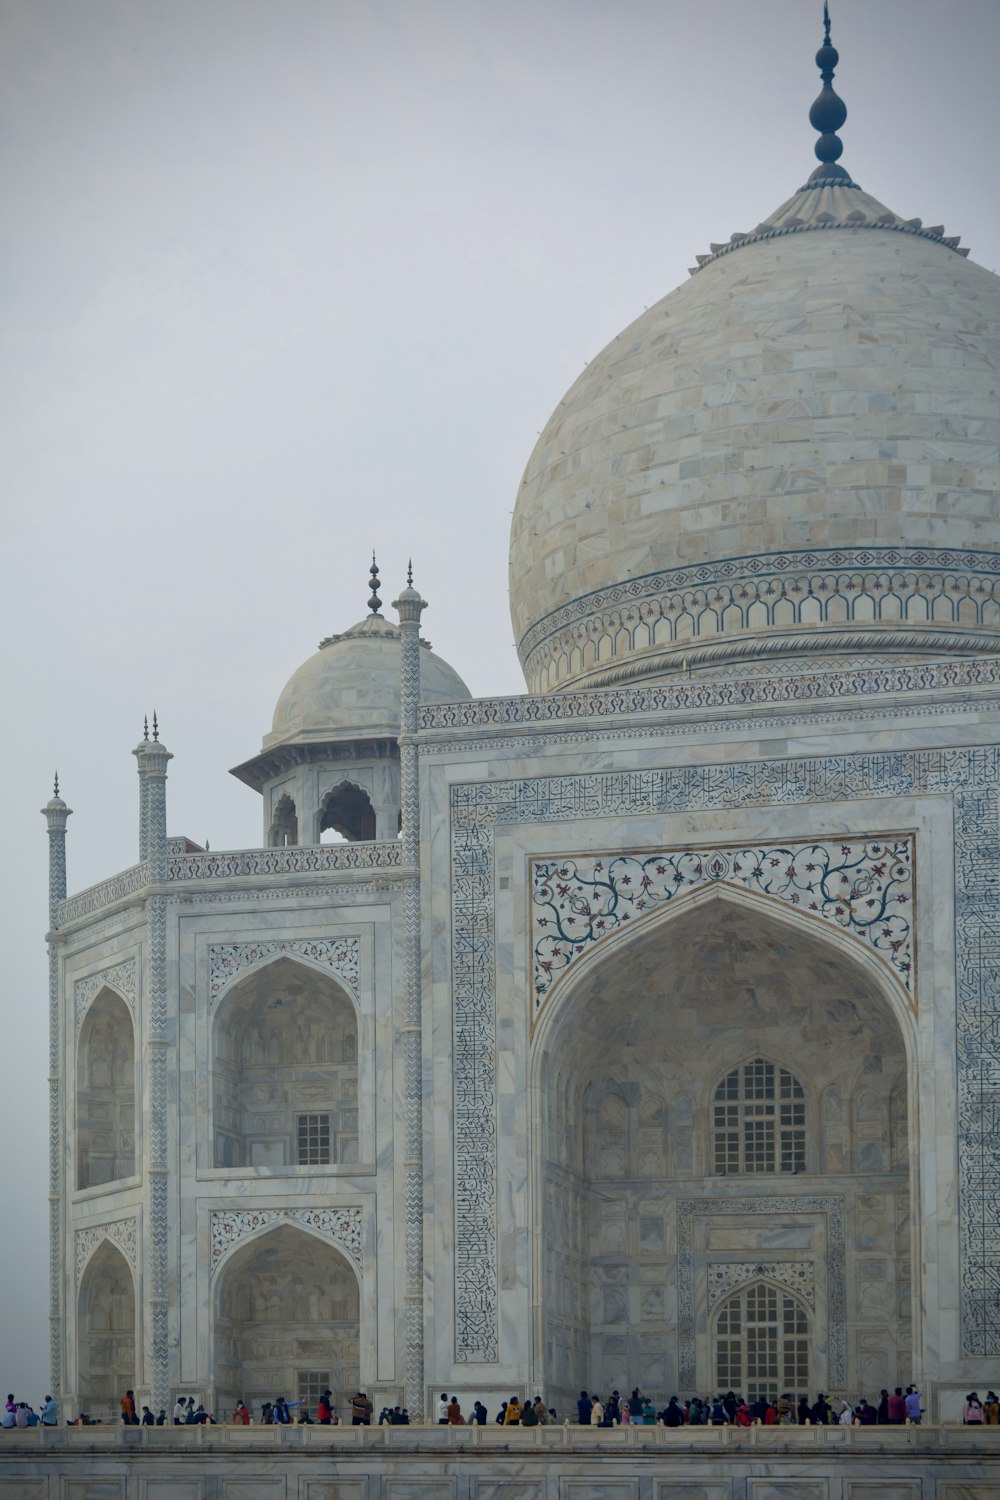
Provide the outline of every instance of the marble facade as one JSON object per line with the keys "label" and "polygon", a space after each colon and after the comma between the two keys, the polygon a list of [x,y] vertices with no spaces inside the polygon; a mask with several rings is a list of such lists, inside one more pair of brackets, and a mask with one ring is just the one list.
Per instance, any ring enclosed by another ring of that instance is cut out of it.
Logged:
{"label": "marble facade", "polygon": [[[217,853],[167,833],[167,752],[155,730],[138,747],[138,864],[85,893],[66,894],[66,805],[56,793],[45,809],[50,838],[50,1224],[53,1387],[69,1407],[104,1406],[124,1383],[156,1409],[187,1393],[215,1408],[331,1386],[343,1406],[357,1382],[380,1404],[426,1413],[444,1388],[468,1404],[538,1391],[565,1413],[580,1387],[651,1392],[863,1395],[918,1380],[934,1416],[954,1420],[964,1391],[1000,1380],[1000,603],[999,278],[966,261],[956,238],[891,213],[836,166],[840,143],[820,123],[820,168],[758,228],[700,256],[692,281],[650,309],[588,366],[547,425],[523,479],[511,532],[511,610],[531,697],[477,699],[418,635],[424,602],[409,581],[384,620],[374,563],[368,617],[324,641],[284,688],[259,754],[234,771],[262,796],[262,847]],[[575,1458],[538,1480],[497,1472],[496,1495],[681,1495],[674,1478],[586,1477]],[[851,1500],[875,1479],[831,1477],[820,1462],[801,1494]],[[899,1493],[969,1500],[946,1462]],[[841,118],[827,21],[820,115]],[[738,1491],[768,1499],[785,1485],[778,1466]],[[381,1494],[418,1493],[421,1481],[386,1470]],[[707,1469],[694,1488],[722,1499],[732,1476]],[[482,1494],[466,1471],[449,1493]]]}
{"label": "marble facade", "polygon": [[[739,704],[705,722],[686,687],[647,691],[643,711],[609,691],[542,699],[485,700],[420,712],[420,872],[397,864],[401,844],[324,845],[208,854],[175,839],[154,884],[149,861],[81,895],[60,899],[51,942],[58,968],[64,1221],[55,1273],[60,1388],[70,1406],[105,1402],[115,1379],[165,1405],[178,1391],[224,1407],[242,1391],[261,1398],[301,1371],[326,1371],[343,1401],[357,1379],[377,1400],[403,1400],[408,1385],[399,1141],[407,1123],[400,1073],[404,896],[419,872],[423,953],[424,1398],[444,1387],[490,1401],[536,1384],[563,1408],[580,1384],[634,1384],[636,1379],[663,1394],[713,1385],[718,1308],[741,1287],[764,1282],[807,1310],[808,1386],[861,1391],[918,1377],[950,1415],[956,1392],[995,1381],[1000,1332],[992,1290],[1000,1246],[991,1214],[993,1162],[978,1113],[995,1064],[991,934],[996,866],[1000,663],[963,666],[959,704],[951,665],[859,674],[846,695],[842,673],[813,674],[804,702],[776,703],[775,680],[751,675],[739,681]],[[135,1026],[136,1169],[116,1180],[79,1183],[79,1163],[92,1141],[87,1019],[102,1001]],[[803,1100],[794,1171],[735,1156],[724,1171],[713,1153],[720,1082],[759,1057],[798,1082]],[[165,1383],[157,1386],[156,1331],[147,1291],[156,1210],[148,1172],[152,1102],[143,1095],[149,1073],[150,901],[164,904],[168,1164],[165,1210],[169,1315]],[[290,1119],[310,1105],[347,1124],[324,1164],[297,1165]],[[268,1278],[283,1261],[304,1313],[313,1287],[342,1287],[343,1312],[318,1306],[300,1324],[292,1306],[267,1308]],[[581,915],[560,953],[545,924]],[[134,1316],[100,1315],[97,1302],[128,1303]],[[229,1150],[243,1094],[246,1136]]]}

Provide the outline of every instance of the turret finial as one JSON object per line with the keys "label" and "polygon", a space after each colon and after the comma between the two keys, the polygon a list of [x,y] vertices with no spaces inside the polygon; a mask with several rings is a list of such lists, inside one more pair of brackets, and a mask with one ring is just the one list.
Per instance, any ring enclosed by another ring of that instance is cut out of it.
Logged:
{"label": "turret finial", "polygon": [[53,796],[58,799],[59,796],[59,783],[58,772],[56,771],[54,775],[54,785]]}
{"label": "turret finial", "polygon": [[144,742],[148,742],[149,738],[149,728],[148,715],[144,715],[143,734],[143,738]]}
{"label": "turret finial", "polygon": [[371,596],[368,601],[368,606],[372,613],[377,615],[380,611],[382,602],[378,594],[380,584],[379,573],[374,548],[372,558],[372,565],[370,571],[370,580]]}
{"label": "turret finial", "polygon": [[408,587],[412,587],[413,582],[413,578],[412,557],[408,561],[407,584]]}
{"label": "turret finial", "polygon": [[837,164],[843,151],[843,144],[836,132],[842,127],[847,117],[846,106],[833,89],[832,82],[839,55],[831,40],[831,25],[828,0],[824,0],[823,19],[825,41],[815,56],[823,84],[823,88],[811,107],[809,114],[810,123],[819,134],[814,150],[821,165],[811,173],[810,182],[835,180],[851,185],[851,178],[845,169]]}
{"label": "turret finial", "polygon": [[152,723],[152,738],[154,742],[158,742],[159,738],[159,729],[156,711],[154,709]]}

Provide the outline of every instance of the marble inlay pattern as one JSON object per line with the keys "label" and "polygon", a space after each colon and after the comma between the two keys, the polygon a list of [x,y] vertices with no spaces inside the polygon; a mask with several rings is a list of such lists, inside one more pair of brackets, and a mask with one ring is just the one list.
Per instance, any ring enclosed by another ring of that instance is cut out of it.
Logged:
{"label": "marble inlay pattern", "polygon": [[211,1214],[211,1258],[213,1276],[228,1252],[243,1239],[269,1226],[285,1223],[299,1225],[312,1229],[340,1246],[350,1257],[360,1272],[362,1268],[362,1213],[359,1206],[333,1209],[266,1209],[242,1211],[216,1211]]}
{"label": "marble inlay pattern", "polygon": [[138,1235],[138,1222],[136,1217],[129,1217],[103,1225],[77,1230],[75,1240],[75,1257],[77,1284],[79,1285],[84,1270],[92,1255],[102,1241],[107,1239],[123,1253],[134,1273],[137,1265]]}
{"label": "marble inlay pattern", "polygon": [[764,1279],[782,1286],[801,1295],[811,1308],[815,1308],[815,1280],[813,1263],[804,1261],[790,1262],[779,1261],[769,1262],[747,1262],[710,1264],[707,1269],[708,1303],[709,1309],[731,1292],[752,1281]]}
{"label": "marble inlay pattern", "polygon": [[[828,1280],[827,1363],[829,1385],[834,1388],[842,1387],[846,1379],[846,1247],[844,1202],[840,1197],[813,1196],[795,1197],[770,1196],[726,1199],[699,1199],[679,1201],[677,1205],[677,1231],[678,1261],[677,1284],[678,1308],[679,1384],[686,1389],[696,1389],[695,1330],[695,1277],[693,1235],[695,1219],[720,1216],[825,1214],[827,1227],[827,1276]],[[779,1267],[775,1265],[763,1268],[763,1274],[772,1277]],[[713,1302],[709,1267],[709,1302]]]}
{"label": "marble inlay pattern", "polygon": [[190,854],[170,857],[167,862],[167,881],[190,881],[252,876],[279,876],[393,867],[402,863],[402,845],[394,842],[362,842],[333,845],[298,846]]}
{"label": "marble inlay pattern", "polygon": [[85,917],[117,902],[142,893],[151,881],[151,874],[148,864],[142,863],[133,866],[106,881],[102,882],[66,899],[58,905],[58,927],[63,927],[69,923]]}
{"label": "marble inlay pattern", "polygon": [[[778,553],[728,559],[628,579],[566,603],[529,628],[519,647],[526,678],[540,689],[566,679],[566,661],[587,642],[600,662],[656,645],[682,644],[693,652],[697,644],[761,630],[835,626],[843,633],[838,649],[856,632],[888,624],[897,638],[910,625],[917,640],[941,625],[946,632],[967,624],[972,629],[966,646],[976,649],[976,631],[997,626],[997,597],[1000,554],[923,548],[847,549]],[[811,646],[818,651],[828,648],[829,636],[821,635]],[[949,649],[944,633],[937,644]]]}
{"label": "marble inlay pattern", "polygon": [[882,666],[849,666],[841,670],[783,673],[737,679],[689,678],[678,672],[677,680],[667,684],[624,685],[607,689],[489,699],[445,705],[422,705],[420,712],[420,728],[431,730],[539,725],[595,718],[627,721],[637,715],[682,711],[730,713],[737,709],[784,705],[791,708],[855,698],[881,700],[891,694],[913,692],[942,693],[1000,686],[1000,657]]}
{"label": "marble inlay pattern", "polygon": [[78,1031],[90,1005],[100,989],[106,986],[114,991],[124,999],[134,1017],[135,1013],[136,969],[134,960],[130,959],[77,981],[74,987],[75,1019]]}
{"label": "marble inlay pattern", "polygon": [[910,989],[913,964],[913,840],[908,836],[894,835],[866,840],[787,843],[781,845],[733,846],[537,859],[530,862],[534,1005],[537,1013],[550,990],[574,962],[612,934],[708,884],[737,885],[837,925],[885,958],[906,988]]}
{"label": "marble inlay pattern", "polygon": [[334,939],[277,940],[210,946],[209,951],[210,999],[213,1006],[230,982],[245,970],[281,955],[302,958],[327,969],[348,989],[354,998],[358,998],[359,959],[360,945],[357,936]]}
{"label": "marble inlay pattern", "polygon": [[[738,809],[931,794],[952,797],[955,831],[959,1225],[961,1254],[963,1351],[968,1357],[1000,1355],[1000,1136],[989,1122],[1000,1117],[1000,915],[996,910],[995,873],[1000,866],[997,788],[1000,781],[1000,747],[737,762],[680,768],[470,783],[451,787],[452,937],[455,1145],[456,1361],[493,1361],[499,1352],[496,1204],[496,993],[494,851],[496,827],[701,810]],[[878,678],[943,674],[944,668],[918,666],[870,675],[872,693]],[[947,669],[956,687],[968,668],[998,674],[1000,663],[955,664]],[[617,700],[619,712],[637,693],[580,695],[590,702]],[[691,684],[692,690],[720,693],[723,685]],[[554,711],[575,712],[562,698]],[[650,689],[644,694],[651,700],[669,690]],[[458,708],[482,712],[483,703]]]}

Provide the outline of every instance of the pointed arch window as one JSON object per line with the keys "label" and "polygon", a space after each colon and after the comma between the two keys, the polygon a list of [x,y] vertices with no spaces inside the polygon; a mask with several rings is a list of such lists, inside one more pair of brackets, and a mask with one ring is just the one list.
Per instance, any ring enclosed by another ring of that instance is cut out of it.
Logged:
{"label": "pointed arch window", "polygon": [[809,1315],[797,1298],[766,1282],[754,1282],[731,1295],[722,1305],[717,1317],[715,1335],[715,1388],[721,1392],[731,1390],[745,1394],[747,1401],[752,1402],[762,1396],[772,1401],[785,1392],[799,1398],[809,1390]]}
{"label": "pointed arch window", "polygon": [[758,1057],[731,1070],[718,1084],[713,1099],[713,1146],[714,1172],[719,1175],[751,1173],[793,1173],[805,1171],[806,1163],[805,1094],[801,1084],[789,1070]]}

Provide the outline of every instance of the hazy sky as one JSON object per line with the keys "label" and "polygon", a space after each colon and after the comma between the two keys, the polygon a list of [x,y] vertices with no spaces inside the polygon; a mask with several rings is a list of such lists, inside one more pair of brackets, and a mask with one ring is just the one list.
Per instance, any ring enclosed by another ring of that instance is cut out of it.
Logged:
{"label": "hazy sky", "polygon": [[[819,87],[812,56],[821,39],[821,0],[102,0],[0,0],[0,185],[3,197],[0,458],[5,549],[3,747],[9,845],[2,904],[7,975],[0,1081],[5,1187],[0,1239],[7,1289],[0,1332],[6,1384],[33,1400],[47,1389],[46,841],[40,809],[57,766],[69,804],[69,889],[102,879],[137,859],[137,781],[131,750],[154,706],[170,749],[169,828],[221,849],[260,842],[260,800],[226,771],[256,752],[283,682],[321,639],[364,614],[371,547],[378,549],[387,615],[412,551],[416,581],[429,602],[424,631],[479,695],[522,688],[506,606],[509,513],[535,436],[585,362],[634,316],[681,281],[709,242],[752,227],[803,183],[814,163],[807,110]],[[994,145],[1000,5],[990,0],[834,0],[839,89],[848,106],[844,163],[863,187],[898,213],[960,233],[981,265],[1000,267],[1000,210]]]}

